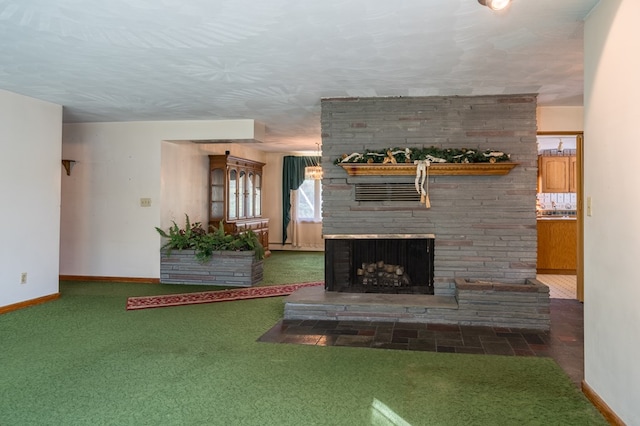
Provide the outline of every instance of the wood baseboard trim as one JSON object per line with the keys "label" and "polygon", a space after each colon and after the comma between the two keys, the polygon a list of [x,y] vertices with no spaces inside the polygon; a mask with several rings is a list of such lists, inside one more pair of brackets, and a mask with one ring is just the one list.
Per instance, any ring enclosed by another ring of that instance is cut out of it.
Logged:
{"label": "wood baseboard trim", "polygon": [[576,269],[537,269],[537,274],[543,274],[562,275],[576,275]]}
{"label": "wood baseboard trim", "polygon": [[66,275],[60,275],[58,279],[65,281],[89,281],[112,282],[141,283],[148,284],[159,284],[161,279],[157,278],[149,278],[127,277],[118,277],[96,276],[67,275]]}
{"label": "wood baseboard trim", "polygon": [[593,389],[583,380],[581,383],[581,387],[583,392],[587,398],[600,412],[611,425],[618,426],[624,426],[626,425]]}
{"label": "wood baseboard trim", "polygon": [[50,295],[44,296],[5,306],[0,307],[0,314],[3,314],[21,309],[32,306],[58,299],[60,297],[60,293],[55,293]]}

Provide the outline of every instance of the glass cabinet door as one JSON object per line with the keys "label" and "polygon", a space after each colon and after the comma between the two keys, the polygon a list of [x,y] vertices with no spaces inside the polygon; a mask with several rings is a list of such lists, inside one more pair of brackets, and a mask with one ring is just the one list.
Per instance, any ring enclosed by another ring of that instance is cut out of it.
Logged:
{"label": "glass cabinet door", "polygon": [[225,196],[224,191],[225,177],[225,173],[223,169],[215,169],[211,171],[211,201],[210,220],[218,221],[224,219],[224,206]]}
{"label": "glass cabinet door", "polygon": [[227,215],[228,219],[236,219],[238,216],[237,202],[238,186],[238,175],[237,171],[232,169],[229,173],[228,201],[228,210]]}
{"label": "glass cabinet door", "polygon": [[247,177],[246,186],[245,197],[245,201],[247,217],[255,217],[254,210],[254,205],[253,201],[254,195],[254,190],[253,186],[254,182],[254,172],[249,172]]}
{"label": "glass cabinet door", "polygon": [[246,214],[245,195],[246,173],[244,170],[241,170],[239,174],[238,189],[237,196],[238,194],[238,216],[243,218],[247,216]]}
{"label": "glass cabinet door", "polygon": [[254,216],[259,217],[261,216],[261,175],[257,173],[255,174],[254,193]]}

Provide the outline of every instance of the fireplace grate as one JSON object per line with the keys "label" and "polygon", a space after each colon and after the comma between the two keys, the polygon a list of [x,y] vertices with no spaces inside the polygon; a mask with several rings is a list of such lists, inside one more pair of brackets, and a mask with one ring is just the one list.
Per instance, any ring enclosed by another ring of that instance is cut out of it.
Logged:
{"label": "fireplace grate", "polygon": [[420,196],[417,192],[413,183],[360,183],[355,185],[355,201],[414,201],[420,198]]}
{"label": "fireplace grate", "polygon": [[434,272],[434,238],[351,238],[341,239],[331,238],[325,240],[325,289],[329,291],[364,293],[396,293],[433,294]]}

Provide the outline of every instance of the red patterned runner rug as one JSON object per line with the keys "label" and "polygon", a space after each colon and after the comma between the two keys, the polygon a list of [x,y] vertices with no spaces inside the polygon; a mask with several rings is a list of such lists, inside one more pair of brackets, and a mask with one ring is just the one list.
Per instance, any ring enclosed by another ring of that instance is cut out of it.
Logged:
{"label": "red patterned runner rug", "polygon": [[310,283],[288,284],[282,285],[244,288],[225,290],[163,295],[132,297],[128,298],[126,308],[128,310],[135,310],[185,305],[209,303],[260,298],[272,297],[289,295],[300,288],[305,287],[324,285],[324,282],[308,282]]}

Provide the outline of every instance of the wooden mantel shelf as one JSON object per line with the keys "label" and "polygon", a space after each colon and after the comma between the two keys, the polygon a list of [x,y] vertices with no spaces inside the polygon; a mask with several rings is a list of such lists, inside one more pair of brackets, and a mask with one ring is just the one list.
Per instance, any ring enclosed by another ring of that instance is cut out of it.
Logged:
{"label": "wooden mantel shelf", "polygon": [[[429,175],[506,175],[520,163],[508,162],[500,162],[498,163],[433,163],[429,168]],[[386,175],[391,176],[412,175],[416,175],[416,165],[412,164],[387,164],[345,163],[337,164],[344,168],[350,176],[377,176]]]}

